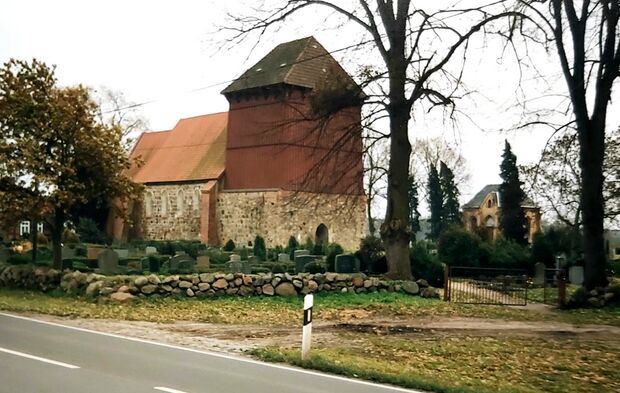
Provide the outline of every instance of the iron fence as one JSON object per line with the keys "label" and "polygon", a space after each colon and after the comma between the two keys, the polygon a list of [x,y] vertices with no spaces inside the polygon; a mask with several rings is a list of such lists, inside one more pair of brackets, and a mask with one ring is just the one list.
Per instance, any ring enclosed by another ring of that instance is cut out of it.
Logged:
{"label": "iron fence", "polygon": [[526,270],[517,269],[504,269],[469,267],[446,267],[445,293],[445,299],[456,303],[479,304],[508,305],[516,305],[523,306],[527,304],[528,278]]}

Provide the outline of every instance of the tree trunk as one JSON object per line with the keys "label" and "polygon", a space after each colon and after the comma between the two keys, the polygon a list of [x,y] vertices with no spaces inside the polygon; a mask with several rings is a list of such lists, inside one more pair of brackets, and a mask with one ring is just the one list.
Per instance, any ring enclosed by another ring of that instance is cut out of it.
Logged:
{"label": "tree trunk", "polygon": [[374,225],[374,221],[371,212],[371,205],[372,201],[370,198],[366,198],[367,204],[367,211],[368,227],[370,235],[374,236],[376,229]]}
{"label": "tree trunk", "polygon": [[52,230],[52,236],[53,258],[53,267],[56,269],[62,269],[62,243],[61,245],[65,219],[63,210],[57,207],[54,216],[54,222]]}
{"label": "tree trunk", "polygon": [[[30,220],[31,224],[31,231],[32,251],[32,264],[35,265],[36,263],[37,258],[38,240],[37,221],[33,219]],[[33,231],[32,229],[33,227],[34,229]]]}
{"label": "tree trunk", "polygon": [[604,146],[604,121],[594,119],[590,123],[588,128],[579,128],[578,134],[580,145],[580,162],[582,183],[581,196],[581,203],[583,223],[583,241],[585,261],[585,267],[584,286],[589,290],[599,287],[603,287],[608,284],[606,273],[606,259],[604,251],[604,239],[603,235],[604,229],[604,203],[602,190],[604,181],[603,172]]}
{"label": "tree trunk", "polygon": [[391,107],[390,119],[391,137],[387,195],[387,206],[385,220],[381,227],[381,236],[384,242],[388,267],[387,277],[394,279],[408,280],[412,278],[409,254],[409,244],[410,240],[409,225],[408,177],[409,173],[409,162],[411,151],[411,146],[408,139],[408,131],[409,109],[404,101],[401,105]]}

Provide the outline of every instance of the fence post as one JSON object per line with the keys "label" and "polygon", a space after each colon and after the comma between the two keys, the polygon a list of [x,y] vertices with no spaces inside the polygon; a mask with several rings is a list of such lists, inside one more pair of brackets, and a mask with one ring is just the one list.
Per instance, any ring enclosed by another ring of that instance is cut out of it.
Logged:
{"label": "fence post", "polygon": [[307,294],[304,298],[304,313],[302,333],[302,346],[301,357],[302,361],[307,359],[309,354],[311,345],[312,325],[313,296],[312,294]]}
{"label": "fence post", "polygon": [[450,301],[450,290],[449,279],[450,277],[449,266],[445,264],[443,264],[444,272],[444,301]]}
{"label": "fence post", "polygon": [[566,269],[562,268],[560,269],[559,269],[557,273],[558,287],[558,306],[563,308],[566,304]]}

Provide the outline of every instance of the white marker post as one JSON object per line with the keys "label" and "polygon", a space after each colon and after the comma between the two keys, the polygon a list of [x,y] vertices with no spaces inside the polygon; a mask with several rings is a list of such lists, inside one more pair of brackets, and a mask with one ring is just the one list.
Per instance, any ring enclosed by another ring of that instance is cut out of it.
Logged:
{"label": "white marker post", "polygon": [[302,361],[306,359],[309,353],[311,344],[312,324],[313,294],[307,294],[304,298],[304,315],[303,319],[302,342],[302,346],[301,357]]}

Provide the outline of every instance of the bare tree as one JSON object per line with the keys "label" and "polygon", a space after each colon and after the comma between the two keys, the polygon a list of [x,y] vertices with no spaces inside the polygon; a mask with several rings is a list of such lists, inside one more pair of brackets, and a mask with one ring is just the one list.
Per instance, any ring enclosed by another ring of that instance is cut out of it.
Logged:
{"label": "bare tree", "polygon": [[[471,174],[468,169],[467,161],[459,152],[456,147],[438,137],[426,139],[418,139],[413,142],[412,147],[411,172],[419,179],[427,179],[429,169],[432,163],[438,169],[442,162],[453,171],[454,177],[454,184],[461,190],[467,188],[471,178]],[[420,185],[426,191],[426,185],[423,181]]]}
{"label": "bare tree", "polygon": [[91,90],[91,96],[98,106],[98,119],[100,123],[112,126],[119,126],[122,131],[122,136],[123,144],[127,150],[131,150],[136,136],[140,133],[147,130],[149,126],[147,121],[140,112],[137,104],[127,100],[122,92],[101,85],[99,88]]}
{"label": "bare tree", "polygon": [[373,213],[378,209],[380,201],[386,198],[387,175],[388,159],[388,145],[378,144],[369,144],[364,151],[364,182],[366,195],[368,227],[370,235],[375,235],[377,228],[375,226],[375,217]]}
{"label": "bare tree", "polygon": [[543,32],[545,38],[554,42],[568,92],[579,144],[579,166],[581,173],[580,203],[583,225],[583,241],[586,264],[584,285],[589,289],[607,284],[605,267],[606,263],[603,234],[604,230],[604,199],[603,188],[604,180],[603,165],[605,154],[605,137],[608,106],[611,99],[612,89],[620,73],[620,0],[583,1],[563,0],[540,1],[536,0],[518,0],[518,11],[529,15]]}
{"label": "bare tree", "polygon": [[[236,43],[252,35],[260,39],[270,28],[274,28],[303,10],[313,7],[322,7],[344,18],[345,22],[356,24],[368,39],[371,47],[381,60],[381,69],[373,75],[372,82],[379,84],[381,92],[380,101],[389,121],[389,161],[387,179],[387,204],[385,220],[380,231],[385,244],[389,277],[404,279],[411,278],[408,247],[410,238],[409,222],[408,184],[410,155],[409,126],[413,106],[426,103],[433,107],[454,107],[461,83],[465,61],[465,53],[470,39],[481,30],[492,32],[486,28],[492,26],[494,22],[512,16],[517,16],[519,12],[507,11],[496,2],[470,8],[448,7],[438,10],[426,11],[415,6],[411,0],[360,0],[346,4],[338,1],[320,0],[289,0],[255,6],[250,14],[232,17],[232,22],[224,29],[232,33],[229,42]],[[456,67],[450,62],[455,59],[459,59]]]}

